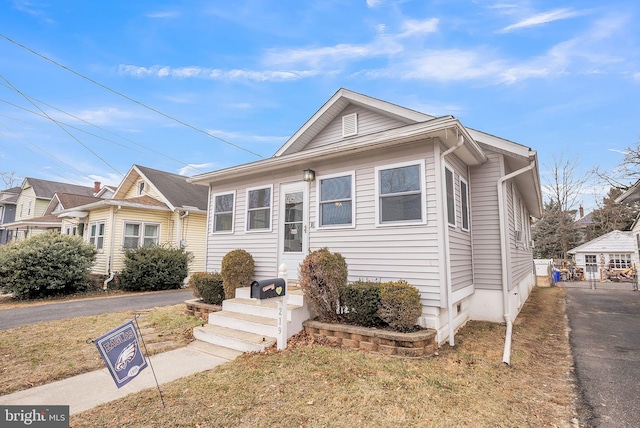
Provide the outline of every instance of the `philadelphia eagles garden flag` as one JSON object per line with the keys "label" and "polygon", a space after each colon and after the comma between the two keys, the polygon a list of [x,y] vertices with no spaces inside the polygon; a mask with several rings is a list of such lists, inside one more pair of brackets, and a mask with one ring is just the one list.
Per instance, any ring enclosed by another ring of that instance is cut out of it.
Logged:
{"label": "philadelphia eagles garden flag", "polygon": [[138,338],[133,321],[129,321],[119,327],[101,336],[94,340],[95,344],[118,388],[122,387],[138,375],[138,373],[147,366],[146,360],[140,349]]}

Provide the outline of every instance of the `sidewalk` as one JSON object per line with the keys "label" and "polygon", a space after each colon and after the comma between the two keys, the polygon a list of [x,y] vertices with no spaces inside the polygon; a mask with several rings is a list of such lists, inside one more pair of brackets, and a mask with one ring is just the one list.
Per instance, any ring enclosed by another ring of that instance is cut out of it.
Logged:
{"label": "sidewalk", "polygon": [[186,347],[155,355],[150,358],[153,371],[150,366],[145,369],[134,379],[122,388],[118,389],[106,368],[59,381],[6,395],[0,397],[0,405],[70,405],[70,415],[78,413],[148,388],[156,388],[156,383],[153,376],[154,371],[160,385],[199,372],[209,370],[234,359],[243,353],[202,342],[194,341]]}

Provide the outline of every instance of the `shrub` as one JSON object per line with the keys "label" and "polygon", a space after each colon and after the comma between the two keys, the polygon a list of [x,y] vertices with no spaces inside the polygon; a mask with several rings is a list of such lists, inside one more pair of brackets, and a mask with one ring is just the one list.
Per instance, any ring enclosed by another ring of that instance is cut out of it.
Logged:
{"label": "shrub", "polygon": [[414,329],[418,318],[422,312],[422,307],[418,290],[410,284],[405,281],[400,280],[395,282],[388,282],[381,284],[380,293],[380,302],[379,315],[382,320],[388,324],[389,328],[402,332],[407,332]]}
{"label": "shrub", "polygon": [[123,271],[119,275],[119,288],[129,291],[149,291],[175,289],[181,288],[184,280],[188,274],[188,267],[189,257],[184,249],[176,249],[164,246],[153,246],[127,250],[125,255]]}
{"label": "shrub", "polygon": [[71,294],[87,290],[89,282],[88,276],[97,252],[94,246],[83,242],[80,237],[60,234],[56,232],[51,232],[37,235],[19,242],[0,247],[0,287],[3,291],[13,293],[18,299],[29,299],[64,294]]}
{"label": "shrub", "polygon": [[208,304],[221,305],[225,297],[222,276],[218,273],[197,272],[192,274],[189,280],[189,285],[193,290],[194,296],[201,299]]}
{"label": "shrub", "polygon": [[340,316],[338,312],[341,305],[340,292],[347,282],[348,270],[344,257],[339,253],[332,253],[325,247],[309,254],[300,265],[299,272],[299,283],[305,295],[309,300],[310,309],[317,315],[320,321],[331,322],[339,321]]}
{"label": "shrub", "polygon": [[247,251],[240,249],[235,249],[226,254],[222,259],[221,268],[225,298],[230,299],[235,298],[235,292],[236,288],[249,286],[253,277],[255,265],[253,257]]}
{"label": "shrub", "polygon": [[364,281],[361,280],[345,286],[341,292],[342,303],[347,321],[354,324],[369,327],[376,327],[381,326],[385,323],[381,319],[378,314],[380,303],[380,290],[381,286],[380,282]]}

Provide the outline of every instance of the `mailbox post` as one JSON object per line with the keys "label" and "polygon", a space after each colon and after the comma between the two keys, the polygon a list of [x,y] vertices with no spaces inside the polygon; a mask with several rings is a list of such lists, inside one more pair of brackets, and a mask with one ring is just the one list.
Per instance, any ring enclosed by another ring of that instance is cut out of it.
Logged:
{"label": "mailbox post", "polygon": [[273,298],[277,299],[277,349],[282,350],[286,348],[287,342],[287,302],[286,279],[287,275],[286,266],[282,263],[278,273],[280,277],[269,279],[253,281],[251,284],[251,297],[259,299],[269,299]]}

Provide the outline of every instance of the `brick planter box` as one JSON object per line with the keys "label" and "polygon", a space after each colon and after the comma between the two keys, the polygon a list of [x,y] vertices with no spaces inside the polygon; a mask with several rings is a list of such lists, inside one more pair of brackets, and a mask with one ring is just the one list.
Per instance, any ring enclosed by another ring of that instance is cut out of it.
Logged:
{"label": "brick planter box", "polygon": [[208,314],[214,312],[219,311],[223,308],[219,305],[214,305],[205,303],[200,299],[193,299],[185,301],[186,306],[185,313],[188,315],[196,316],[208,322]]}
{"label": "brick planter box", "polygon": [[306,332],[317,338],[323,337],[330,341],[345,347],[375,353],[405,358],[422,358],[431,356],[437,351],[436,332],[432,330],[421,330],[416,332],[406,333],[342,324],[325,323],[312,320],[308,320],[303,323]]}

